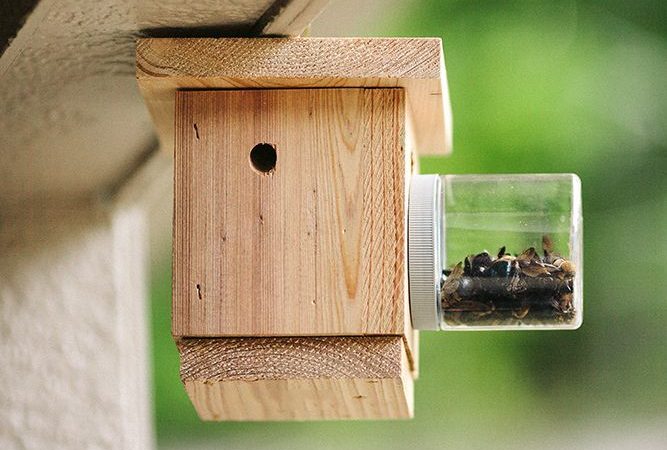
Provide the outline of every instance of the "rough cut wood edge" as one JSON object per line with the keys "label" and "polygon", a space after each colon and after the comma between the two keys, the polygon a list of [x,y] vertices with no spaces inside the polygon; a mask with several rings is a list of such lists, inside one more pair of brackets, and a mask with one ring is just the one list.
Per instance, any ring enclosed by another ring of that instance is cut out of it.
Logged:
{"label": "rough cut wood edge", "polygon": [[310,420],[333,419],[385,419],[410,418],[413,414],[413,382],[402,338],[397,336],[377,336],[373,337],[297,337],[275,338],[205,338],[183,339],[177,341],[181,359],[181,376],[194,407],[203,420]]}
{"label": "rough cut wood edge", "polygon": [[440,38],[153,38],[137,40],[137,79],[165,150],[172,152],[174,135],[174,91],[181,89],[354,87],[404,87],[407,92],[408,115],[414,129],[416,146],[420,154],[444,154],[450,152],[452,140],[451,114],[442,46]]}

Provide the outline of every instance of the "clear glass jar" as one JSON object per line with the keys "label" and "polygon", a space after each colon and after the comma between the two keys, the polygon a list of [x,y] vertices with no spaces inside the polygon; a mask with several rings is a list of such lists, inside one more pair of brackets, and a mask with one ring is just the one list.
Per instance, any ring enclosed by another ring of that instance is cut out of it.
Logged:
{"label": "clear glass jar", "polygon": [[582,321],[582,224],[580,179],[574,174],[531,174],[527,175],[416,175],[412,181],[409,208],[409,256],[410,298],[415,328],[448,330],[571,329],[579,327]]}

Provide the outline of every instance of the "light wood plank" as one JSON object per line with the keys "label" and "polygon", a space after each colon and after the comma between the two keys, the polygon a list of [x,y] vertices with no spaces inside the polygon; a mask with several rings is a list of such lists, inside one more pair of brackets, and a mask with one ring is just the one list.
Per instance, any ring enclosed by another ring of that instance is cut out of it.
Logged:
{"label": "light wood plank", "polygon": [[[173,332],[175,336],[246,336],[404,334],[410,328],[405,308],[407,301],[405,257],[405,175],[403,90],[399,89],[310,89],[306,90],[183,91],[177,93],[177,145],[175,155],[175,199]],[[278,153],[277,169],[269,175],[259,174],[250,167],[249,153],[254,145],[263,142],[274,143]]]}
{"label": "light wood plank", "polygon": [[200,417],[205,420],[290,420],[411,418],[413,413],[413,384],[406,352],[401,337],[296,337],[292,338],[241,338],[185,339],[179,341],[178,345],[181,356],[181,376],[187,391]]}
{"label": "light wood plank", "polygon": [[280,88],[365,87],[402,87],[407,91],[408,116],[414,129],[416,146],[420,154],[445,154],[451,149],[451,117],[441,39],[432,38],[321,38],[205,39],[139,39],[137,46],[137,78],[164,147],[169,150],[173,148],[174,136],[174,90],[189,88]]}

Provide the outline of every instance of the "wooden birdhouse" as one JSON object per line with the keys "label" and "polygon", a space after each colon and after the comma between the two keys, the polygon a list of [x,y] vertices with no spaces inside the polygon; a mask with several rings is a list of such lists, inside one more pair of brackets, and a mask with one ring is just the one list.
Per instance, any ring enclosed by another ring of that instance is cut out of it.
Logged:
{"label": "wooden birdhouse", "polygon": [[174,151],[173,333],[181,358],[181,377],[193,405],[203,420],[405,419],[413,416],[413,382],[418,370],[418,337],[411,324],[408,300],[407,247],[407,191],[418,153],[448,153],[451,140],[451,124],[442,48],[440,39],[351,39],[277,38],[165,39],[140,39],[137,48],[137,77],[164,147]]}

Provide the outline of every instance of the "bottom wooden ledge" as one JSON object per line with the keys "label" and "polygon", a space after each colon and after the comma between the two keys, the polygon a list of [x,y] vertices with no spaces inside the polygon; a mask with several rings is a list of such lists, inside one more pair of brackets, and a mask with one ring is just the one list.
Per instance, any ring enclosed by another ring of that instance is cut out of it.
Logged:
{"label": "bottom wooden ledge", "polygon": [[181,378],[196,410],[203,420],[232,421],[356,419],[393,419],[410,418],[413,414],[413,381],[403,338],[399,336],[357,336],[351,337],[285,337],[263,338],[185,338],[177,341],[181,359]]}

